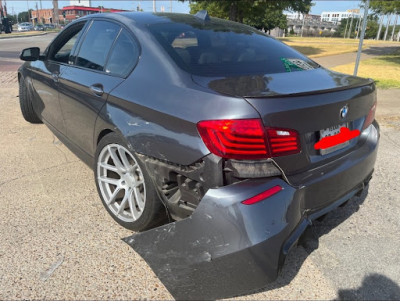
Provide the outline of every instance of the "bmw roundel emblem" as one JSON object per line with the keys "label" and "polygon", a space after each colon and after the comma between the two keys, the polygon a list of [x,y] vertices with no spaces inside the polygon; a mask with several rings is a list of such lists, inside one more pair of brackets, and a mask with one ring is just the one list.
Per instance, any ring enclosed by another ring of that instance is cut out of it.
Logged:
{"label": "bmw roundel emblem", "polygon": [[348,114],[348,110],[349,110],[347,105],[345,105],[340,111],[340,116],[342,119],[346,118],[347,114]]}

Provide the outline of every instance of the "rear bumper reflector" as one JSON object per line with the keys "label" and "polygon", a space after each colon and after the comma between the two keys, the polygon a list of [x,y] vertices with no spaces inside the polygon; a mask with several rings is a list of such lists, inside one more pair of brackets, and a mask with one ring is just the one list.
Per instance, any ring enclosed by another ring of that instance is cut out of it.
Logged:
{"label": "rear bumper reflector", "polygon": [[251,205],[259,202],[274,195],[282,190],[282,187],[278,185],[275,186],[263,192],[248,199],[244,201],[242,201],[242,204],[249,205]]}

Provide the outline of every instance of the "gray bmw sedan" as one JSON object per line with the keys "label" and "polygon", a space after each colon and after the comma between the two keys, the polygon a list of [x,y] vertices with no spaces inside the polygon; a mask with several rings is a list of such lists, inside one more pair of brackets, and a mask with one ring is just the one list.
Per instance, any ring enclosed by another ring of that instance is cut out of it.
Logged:
{"label": "gray bmw sedan", "polygon": [[94,170],[94,179],[103,205],[113,219],[124,227],[141,232],[125,239],[149,264],[175,298],[182,299],[205,299],[226,297],[241,294],[262,287],[276,278],[286,256],[307,227],[315,220],[363,191],[371,178],[376,158],[379,138],[379,126],[375,120],[376,90],[374,81],[327,70],[305,56],[277,40],[249,26],[210,17],[204,11],[196,15],[132,13],[100,14],[80,18],[70,24],[42,52],[38,47],[22,50],[21,59],[27,61],[18,71],[21,111],[26,120],[33,123],[45,123],[59,139]]}

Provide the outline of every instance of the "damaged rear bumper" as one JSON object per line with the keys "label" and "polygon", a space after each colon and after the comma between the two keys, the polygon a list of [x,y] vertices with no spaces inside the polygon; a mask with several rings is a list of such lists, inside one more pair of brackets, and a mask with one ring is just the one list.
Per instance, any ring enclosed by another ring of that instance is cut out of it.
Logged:
{"label": "damaged rear bumper", "polygon": [[[124,239],[133,249],[143,257],[175,299],[218,299],[243,294],[258,289],[275,280],[289,250],[297,241],[308,225],[315,219],[338,207],[364,188],[371,176],[376,158],[379,133],[377,124],[371,131],[365,144],[357,151],[336,162],[337,166],[329,165],[318,178],[310,177],[300,186],[292,186],[280,178],[253,179],[216,189],[209,189],[194,212],[189,218],[128,237]],[[243,205],[242,201],[267,190],[277,185],[283,188],[280,192],[262,201],[252,205]],[[331,191],[334,186],[340,195],[329,193],[320,208],[307,208],[310,199],[320,196],[320,192],[326,190]],[[343,181],[342,186],[338,185],[338,181]]]}

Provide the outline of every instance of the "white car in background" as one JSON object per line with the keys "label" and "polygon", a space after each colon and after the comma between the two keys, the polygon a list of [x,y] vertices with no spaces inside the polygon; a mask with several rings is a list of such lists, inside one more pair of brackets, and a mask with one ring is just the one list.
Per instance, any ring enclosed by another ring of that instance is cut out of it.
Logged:
{"label": "white car in background", "polygon": [[33,26],[32,24],[28,22],[26,22],[18,24],[17,30],[18,32],[31,31],[33,30]]}

